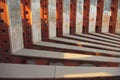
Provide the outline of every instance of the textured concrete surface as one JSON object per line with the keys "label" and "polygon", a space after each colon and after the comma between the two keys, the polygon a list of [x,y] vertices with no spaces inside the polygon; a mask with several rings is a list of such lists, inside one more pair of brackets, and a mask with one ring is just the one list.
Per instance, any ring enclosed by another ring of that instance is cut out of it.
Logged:
{"label": "textured concrete surface", "polygon": [[[85,41],[93,41],[98,43],[101,43],[101,44],[113,45],[118,47],[120,46],[119,44],[109,43],[109,42],[104,42],[104,41],[102,41],[102,40],[106,40],[109,41],[110,39],[104,39],[105,38],[95,37],[96,36],[88,35],[88,36],[87,35],[83,35],[87,37],[96,38],[96,39],[100,39],[100,40],[95,40],[95,39],[89,39],[90,38],[80,37],[80,36],[79,37],[77,36],[66,35],[67,37],[70,37],[70,38],[75,38],[75,39],[85,40]],[[93,34],[93,33],[92,33]],[[80,35],[80,34],[79,35]],[[100,41],[101,40],[101,41]]]}
{"label": "textured concrete surface", "polygon": [[11,46],[12,52],[15,52],[21,49],[22,47],[23,49],[23,38],[22,23],[21,19],[20,4],[20,0],[7,0],[8,4],[9,13],[10,23],[10,34]]}
{"label": "textured concrete surface", "polygon": [[32,65],[28,64],[30,65],[16,64],[0,64],[0,69],[1,73],[0,74],[0,78],[30,78],[28,79],[33,78],[53,78],[54,76],[55,66],[44,66],[36,65]]}
{"label": "textured concrete surface", "polygon": [[54,77],[59,78],[63,77],[66,78],[73,78],[78,77],[76,78],[85,77],[92,77],[95,76],[93,77],[107,76],[111,76],[120,75],[119,73],[120,69],[118,68],[109,68],[105,67],[107,68],[103,67],[67,67],[57,66],[56,69],[56,76]]}
{"label": "textured concrete surface", "polygon": [[31,0],[31,4],[32,16],[32,30],[33,42],[36,42],[41,41],[41,26],[40,13],[40,0]]}
{"label": "textured concrete surface", "polygon": [[[119,52],[110,51],[97,49],[91,48],[81,47],[77,46],[73,46],[64,44],[60,44],[49,42],[45,42],[41,41],[41,42],[34,43],[35,45],[39,45],[44,46],[57,48],[68,49],[81,51],[85,51],[89,52],[100,53],[109,54],[109,55],[111,54],[114,55],[112,54],[116,55],[120,55]],[[67,35],[67,37],[77,37],[75,36],[71,36]]]}
{"label": "textured concrete surface", "polygon": [[70,0],[63,0],[63,34],[69,34],[70,32]]}
{"label": "textured concrete surface", "polygon": [[56,0],[48,0],[49,2],[49,37],[56,37]]}
{"label": "textured concrete surface", "polygon": [[102,32],[108,32],[109,28],[109,24],[111,12],[110,11],[111,4],[111,0],[105,0],[104,3],[104,9],[103,14],[102,27]]}
{"label": "textured concrete surface", "polygon": [[[11,46],[12,52],[15,52],[23,48],[23,38],[22,23],[21,18],[20,5],[20,1],[18,0],[7,0],[8,4],[9,13],[10,21],[10,32],[11,42]],[[40,0],[31,0],[32,19],[32,30],[33,42],[37,42],[41,41],[41,29],[40,12]],[[56,3],[55,5],[56,1],[50,0],[49,1],[49,37],[55,37],[56,35]],[[70,0],[63,0],[63,33],[65,34],[69,34],[70,30]],[[77,0],[77,7],[76,24],[76,33],[80,33],[82,32],[83,18],[83,4],[84,0]],[[102,32],[108,32],[109,25],[110,13],[110,0],[105,0],[104,6],[103,19],[102,28]],[[95,31],[96,15],[96,0],[93,0],[89,3],[91,3],[90,8],[90,13],[89,22],[90,20],[89,28],[89,32],[93,32]],[[120,1],[119,2],[119,8],[118,15],[117,19],[116,32],[120,32]]]}
{"label": "textured concrete surface", "polygon": [[83,20],[83,5],[84,1],[83,3],[84,0],[77,0],[77,6],[75,7],[77,7],[76,20],[76,33],[82,33]]}
{"label": "textured concrete surface", "polygon": [[[52,38],[52,40],[54,40],[66,42],[75,44],[80,47],[86,45],[93,47],[93,46],[96,47],[107,49],[116,50],[120,50],[119,48],[112,47],[100,44],[96,44],[88,42],[82,41],[73,40],[62,38],[55,37],[57,38]],[[81,34],[85,37],[86,36],[87,37],[91,37],[89,35],[85,35]],[[101,39],[103,38],[95,37],[97,39]],[[78,35],[80,35],[79,33]],[[113,36],[112,38],[114,38]],[[93,37],[94,37],[94,36],[93,35]]]}
{"label": "textured concrete surface", "polygon": [[[80,54],[69,53],[59,52],[48,51],[40,50],[27,49],[23,49],[21,50],[20,50],[13,54],[14,55],[23,56],[27,57],[31,57],[46,58],[50,58],[55,59],[53,58],[57,59],[61,59],[62,61],[62,59],[67,60],[82,60],[85,61],[83,60],[90,61],[92,62],[93,61],[108,62],[115,62],[120,63],[120,58],[105,57],[101,56],[88,55]],[[87,63],[89,64],[84,64],[80,66],[88,66],[91,64]],[[28,62],[32,63],[29,61],[28,61]]]}
{"label": "textured concrete surface", "polygon": [[118,11],[117,19],[116,28],[116,32],[120,32],[120,0],[119,1],[119,3],[118,8],[119,6]]}
{"label": "textured concrete surface", "polygon": [[95,28],[96,20],[96,10],[97,0],[90,0],[90,6],[89,19],[89,32],[93,32],[91,33],[95,32]]}
{"label": "textured concrete surface", "polygon": [[73,78],[78,77],[76,78],[89,77],[97,77],[112,76],[120,76],[120,69],[118,68],[109,67],[111,68],[105,67],[76,67],[60,66],[51,66],[35,65],[31,65],[15,64],[6,64],[0,63],[0,69],[1,73],[0,74],[0,78],[27,78],[25,79],[30,78],[28,79],[33,78]]}

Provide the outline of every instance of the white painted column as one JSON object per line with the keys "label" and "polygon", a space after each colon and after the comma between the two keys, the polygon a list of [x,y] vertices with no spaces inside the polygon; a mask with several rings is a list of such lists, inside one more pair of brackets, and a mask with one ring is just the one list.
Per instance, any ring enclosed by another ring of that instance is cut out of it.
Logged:
{"label": "white painted column", "polygon": [[97,6],[96,8],[97,2],[97,0],[90,0],[90,7],[89,20],[89,29],[88,30],[90,31],[87,31],[91,33],[95,32],[95,28],[96,20],[96,16],[97,10],[96,12]]}
{"label": "white painted column", "polygon": [[48,4],[49,3],[48,5],[50,6],[48,6],[49,10],[49,37],[51,38],[52,37],[56,37],[56,0],[49,0]]}
{"label": "white painted column", "polygon": [[120,0],[119,0],[118,7],[118,11],[117,18],[116,27],[116,31],[114,32],[120,33]]}
{"label": "white painted column", "polygon": [[63,36],[65,34],[69,34],[70,32],[70,0],[63,0]]}
{"label": "white painted column", "polygon": [[83,10],[84,0],[77,0],[77,6],[76,19],[76,32],[77,34],[82,33],[83,21]]}
{"label": "white painted column", "polygon": [[20,0],[7,0],[8,5],[8,9],[9,13],[8,13],[10,21],[10,36],[11,46],[11,50],[13,53],[23,48],[24,47],[23,44],[24,46],[23,40],[23,36],[22,25],[21,14],[20,10],[21,12],[20,7]]}
{"label": "white painted column", "polygon": [[109,30],[109,24],[111,12],[110,10],[111,4],[111,0],[104,0],[104,9],[103,14],[102,27],[102,32],[108,32]]}
{"label": "white painted column", "polygon": [[41,40],[41,26],[40,13],[40,0],[31,0],[31,4],[32,18],[32,34],[34,44],[36,42],[42,41]]}

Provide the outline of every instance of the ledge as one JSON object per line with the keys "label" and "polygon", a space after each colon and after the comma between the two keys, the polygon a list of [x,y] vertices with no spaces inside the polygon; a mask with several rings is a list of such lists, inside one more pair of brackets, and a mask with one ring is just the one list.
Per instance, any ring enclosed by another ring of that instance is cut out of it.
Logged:
{"label": "ledge", "polygon": [[60,52],[46,51],[40,50],[26,49],[20,49],[22,50],[17,51],[19,52],[13,53],[13,55],[18,56],[32,57],[39,58],[46,58],[55,59],[70,60],[81,60],[85,61],[83,60],[88,61],[94,61],[107,62],[111,62],[120,63],[120,58],[116,58],[108,57],[98,56],[86,55],[82,54],[68,53]]}
{"label": "ledge", "polygon": [[104,49],[102,48],[112,50],[120,51],[120,49],[118,48],[108,46],[104,45],[97,44],[88,42],[80,41],[69,39],[57,37],[53,38],[50,39],[52,40],[60,41],[64,42],[76,44],[76,45],[81,47],[82,45],[82,47],[87,46],[96,47],[102,49],[100,48]]}
{"label": "ledge", "polygon": [[0,69],[1,73],[0,74],[0,78],[18,78],[20,79],[25,78],[23,79],[32,78],[76,78],[74,77],[78,78],[82,78],[86,77],[84,78],[91,77],[101,77],[116,76],[120,76],[120,70],[119,68],[115,68],[99,67],[67,67],[63,66],[65,67],[61,66],[49,66],[35,65],[31,65],[15,64],[6,64],[0,63]]}
{"label": "ledge", "polygon": [[[118,47],[120,47],[120,45],[107,42],[103,41],[101,41],[102,38],[96,38],[100,40],[97,40],[93,39],[83,37],[71,35],[65,35],[65,37],[74,38],[74,39],[83,40],[89,42],[99,43],[104,44],[110,45]],[[87,37],[95,38],[96,37],[91,35],[85,34],[81,34]],[[79,35],[80,35],[80,34],[79,33]]]}
{"label": "ledge", "polygon": [[75,50],[79,51],[88,52],[99,53],[104,54],[113,55],[120,56],[120,53],[118,52],[110,51],[97,49],[88,48],[75,46],[68,45],[56,43],[48,42],[39,41],[41,42],[37,42],[33,44],[35,45],[48,47],[59,48],[64,49]]}

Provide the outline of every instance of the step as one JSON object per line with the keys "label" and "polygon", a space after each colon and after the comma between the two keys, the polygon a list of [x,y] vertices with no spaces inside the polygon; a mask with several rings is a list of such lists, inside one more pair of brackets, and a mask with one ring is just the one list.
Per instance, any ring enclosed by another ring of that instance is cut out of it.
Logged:
{"label": "step", "polygon": [[54,37],[56,38],[51,38],[51,40],[59,41],[68,43],[77,44],[75,45],[80,46],[87,47],[85,46],[92,48],[96,48],[109,50],[120,51],[120,49],[118,48],[108,46],[104,45],[96,44],[88,42],[81,41],[73,40],[64,38],[60,37],[62,38],[58,37]]}
{"label": "step", "polygon": [[[93,39],[95,39],[101,41],[112,43],[116,44],[120,44],[120,42],[118,40],[114,41],[116,40],[111,40],[115,37],[108,39],[97,35],[103,35],[101,34],[95,33],[91,33],[89,34],[77,34],[78,36],[87,37]],[[104,36],[105,36],[105,35],[104,34]]]}
{"label": "step", "polygon": [[116,32],[118,33],[116,33],[114,34],[120,35],[120,33]]}
{"label": "step", "polygon": [[115,37],[116,38],[120,39],[120,36],[113,33],[101,33],[103,34]]}
{"label": "step", "polygon": [[[81,41],[81,40],[93,43],[105,44],[106,46],[106,44],[109,45],[120,48],[120,45],[111,43],[98,40],[88,38],[82,37],[78,36],[80,37],[72,35],[63,35],[66,37],[76,39]],[[91,37],[91,35],[89,35],[85,34],[85,36]],[[93,36],[92,36],[93,38],[95,37]]]}
{"label": "step", "polygon": [[119,41],[120,41],[119,39],[114,37],[102,34],[98,33],[89,33],[91,34],[99,37],[100,38],[104,38],[104,40],[107,40],[113,42],[120,43]]}
{"label": "step", "polygon": [[[117,35],[113,33],[91,33],[105,38],[108,38],[120,41],[119,38],[116,38],[119,37],[120,37],[120,36]],[[116,37],[114,37],[115,35]]]}
{"label": "step", "polygon": [[120,56],[119,52],[109,51],[97,49],[87,48],[75,46],[68,45],[55,43],[49,42],[39,41],[41,42],[37,42],[33,44],[35,45],[42,46],[55,48],[64,49],[74,50],[79,51],[86,52],[90,53],[89,52],[95,53],[99,53],[103,54],[112,55]]}
{"label": "step", "polygon": [[0,63],[0,78],[20,78],[18,79],[22,78],[23,80],[29,78],[29,79],[32,78],[54,78],[55,66],[44,66],[40,65],[42,66],[38,65],[40,66],[36,65],[32,65],[28,64],[30,65],[16,64],[10,64]]}
{"label": "step", "polygon": [[82,78],[87,77],[85,78],[90,77],[88,78],[93,77],[100,77],[113,76],[117,76],[115,75],[119,76],[120,74],[120,69],[119,68],[115,68],[101,67],[71,67],[57,66],[56,69],[56,73],[55,78]]}
{"label": "step", "polygon": [[115,68],[111,67],[112,68],[104,67],[75,67],[59,66],[51,66],[35,65],[30,65],[16,64],[12,64],[0,63],[0,71],[1,71],[0,75],[0,79],[16,79],[14,78],[19,79],[39,79],[37,78],[42,79],[40,78],[44,79],[48,79],[52,78],[50,79],[57,78],[55,79],[62,78],[84,78],[97,77],[101,77],[120,76],[120,70],[119,68]]}
{"label": "step", "polygon": [[15,56],[20,56],[29,57],[42,58],[53,59],[68,60],[75,60],[79,61],[77,60],[82,61],[95,61],[98,62],[96,61],[101,62],[109,62],[120,63],[120,58],[107,57],[99,56],[88,55],[80,54],[70,53],[58,52],[48,51],[40,50],[26,49],[22,49],[20,50],[15,53],[12,54]]}

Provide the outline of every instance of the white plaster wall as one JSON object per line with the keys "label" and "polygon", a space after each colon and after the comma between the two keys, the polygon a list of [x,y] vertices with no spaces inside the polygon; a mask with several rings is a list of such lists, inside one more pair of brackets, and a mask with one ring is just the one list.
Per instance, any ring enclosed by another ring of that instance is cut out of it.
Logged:
{"label": "white plaster wall", "polygon": [[77,0],[77,6],[76,19],[76,33],[79,33],[77,34],[82,33],[83,20],[83,6],[84,0]]}
{"label": "white plaster wall", "polygon": [[108,32],[109,28],[109,24],[111,12],[110,11],[111,4],[111,0],[105,0],[104,3],[104,9],[103,14],[102,27],[102,32]]}
{"label": "white plaster wall", "polygon": [[41,41],[41,26],[40,13],[40,0],[31,0],[31,4],[32,18],[32,32],[33,42],[36,42]]}
{"label": "white plaster wall", "polygon": [[20,6],[20,0],[7,0],[9,13],[10,25],[10,37],[11,45],[11,49],[13,53],[23,48],[24,47],[23,44],[23,38],[22,23],[21,17]]}
{"label": "white plaster wall", "polygon": [[49,10],[49,37],[56,37],[56,0],[49,0],[49,8],[48,6]]}
{"label": "white plaster wall", "polygon": [[63,0],[63,34],[69,34],[70,32],[70,0]]}
{"label": "white plaster wall", "polygon": [[94,31],[95,33],[95,29],[96,19],[96,11],[97,7],[96,9],[97,1],[98,0],[90,0],[90,6],[89,19],[89,30],[88,28],[89,32],[93,33]]}
{"label": "white plaster wall", "polygon": [[116,32],[119,33],[120,31],[120,0],[119,1],[119,6],[118,4],[119,9],[118,7],[117,19],[116,28]]}

